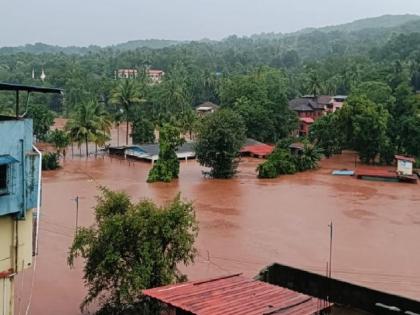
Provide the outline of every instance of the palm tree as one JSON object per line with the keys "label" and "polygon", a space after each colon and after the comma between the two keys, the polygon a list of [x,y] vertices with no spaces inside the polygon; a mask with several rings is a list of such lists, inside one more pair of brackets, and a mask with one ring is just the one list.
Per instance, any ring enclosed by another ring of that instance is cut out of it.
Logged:
{"label": "palm tree", "polygon": [[137,85],[135,80],[126,79],[121,81],[113,90],[111,94],[111,102],[116,105],[121,107],[124,111],[126,122],[126,143],[128,146],[129,130],[129,112],[132,106],[139,104],[144,101],[141,96],[140,91]]}
{"label": "palm tree", "polygon": [[320,95],[322,87],[321,84],[318,74],[315,70],[311,70],[309,74],[308,81],[308,88],[311,95],[312,93],[313,98],[315,99]]}
{"label": "palm tree", "polygon": [[110,139],[110,134],[112,126],[112,121],[109,115],[104,108],[104,107],[97,103],[95,103],[94,113],[97,124],[98,129],[94,132],[95,152],[95,157],[97,154],[97,149],[98,145],[100,146],[104,146],[106,142]]}
{"label": "palm tree", "polygon": [[86,146],[86,156],[88,157],[89,153],[88,146],[89,141],[95,141],[95,138],[101,133],[109,133],[111,123],[110,122],[101,106],[96,101],[90,101],[80,104],[72,114],[70,119],[66,125],[66,129],[69,133],[71,139],[79,144],[79,149],[82,142],[84,142]]}
{"label": "palm tree", "polygon": [[318,164],[322,157],[322,150],[313,145],[306,142],[304,142],[304,147],[302,153],[299,157],[299,168],[301,171],[311,169],[317,168]]}

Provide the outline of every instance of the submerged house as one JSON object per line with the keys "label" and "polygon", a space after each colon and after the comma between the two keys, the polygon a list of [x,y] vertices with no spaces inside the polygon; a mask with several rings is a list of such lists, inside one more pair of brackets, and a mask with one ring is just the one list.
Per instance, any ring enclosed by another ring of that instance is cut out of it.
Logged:
{"label": "submerged house", "polygon": [[324,97],[312,98],[314,97],[307,96],[303,97],[294,99],[289,102],[289,108],[297,113],[299,120],[299,128],[297,132],[299,136],[306,136],[309,132],[310,125],[314,123],[315,120],[324,115],[327,109],[327,105],[326,102],[330,102],[330,97],[328,100]]}
{"label": "submerged house", "polygon": [[275,146],[266,144],[250,138],[247,138],[245,144],[241,149],[239,153],[243,156],[249,156],[259,158],[267,158],[273,151]]}
{"label": "submerged house", "polygon": [[395,155],[395,159],[397,162],[397,173],[400,175],[409,175],[409,176],[413,175],[413,164],[415,163],[415,159],[411,157],[408,157],[399,155]]}
{"label": "submerged house", "polygon": [[311,123],[312,124],[319,118],[327,113],[334,112],[340,109],[343,105],[347,97],[343,95],[331,96],[323,95],[315,97],[308,95],[299,98],[294,99],[289,102],[289,108],[297,113],[299,120],[299,128],[296,135],[303,136],[308,134]]}
{"label": "submerged house", "polygon": [[[120,155],[124,155],[126,157],[149,161],[153,163],[158,160],[159,156],[159,144],[144,144],[142,145],[134,145],[126,147],[114,148],[110,148],[110,153],[114,152],[115,153],[121,152]],[[184,142],[176,151],[178,159],[182,159],[186,160],[190,159],[194,159],[196,155],[193,142]]]}

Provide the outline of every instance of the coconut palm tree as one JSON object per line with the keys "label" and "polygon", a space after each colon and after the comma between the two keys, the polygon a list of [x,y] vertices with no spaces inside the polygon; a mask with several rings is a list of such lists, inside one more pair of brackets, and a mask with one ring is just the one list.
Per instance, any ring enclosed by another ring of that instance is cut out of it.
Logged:
{"label": "coconut palm tree", "polygon": [[298,158],[298,167],[300,171],[317,168],[320,160],[321,160],[322,156],[322,150],[311,144],[307,142],[304,142],[304,146],[303,150],[301,154]]}
{"label": "coconut palm tree", "polygon": [[144,101],[140,93],[140,90],[135,80],[126,79],[121,81],[113,90],[111,94],[111,102],[116,105],[123,109],[126,121],[126,143],[128,146],[129,130],[129,112],[134,105],[138,105]]}
{"label": "coconut palm tree", "polygon": [[100,146],[104,146],[106,142],[110,140],[110,136],[112,125],[112,121],[110,116],[104,108],[104,107],[97,103],[95,103],[94,110],[94,115],[97,122],[97,125],[98,129],[94,132],[94,136],[93,139],[95,143],[95,157],[97,154],[97,149],[98,145]]}
{"label": "coconut palm tree", "polygon": [[313,97],[315,100],[320,95],[322,87],[320,79],[318,74],[315,70],[311,70],[308,76],[308,89],[310,93]]}
{"label": "coconut palm tree", "polygon": [[86,156],[88,157],[89,153],[88,146],[89,141],[95,141],[95,138],[101,133],[108,134],[111,127],[111,123],[101,105],[94,101],[88,101],[80,104],[72,114],[70,119],[66,125],[66,129],[69,133],[70,137],[73,141],[78,143],[79,147],[84,142],[86,146]]}

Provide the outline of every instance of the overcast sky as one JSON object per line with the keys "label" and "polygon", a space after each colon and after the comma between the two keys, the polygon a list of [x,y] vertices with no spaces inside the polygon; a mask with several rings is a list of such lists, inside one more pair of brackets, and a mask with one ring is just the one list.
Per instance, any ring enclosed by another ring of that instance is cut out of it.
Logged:
{"label": "overcast sky", "polygon": [[78,45],[85,46],[90,44],[107,45],[138,39],[158,38],[163,39],[200,39],[205,38],[220,39],[232,34],[247,35],[264,32],[289,32],[308,27],[314,27],[346,23],[360,18],[377,16],[385,14],[420,14],[420,0],[0,0],[0,46],[11,46],[39,42],[61,45]]}

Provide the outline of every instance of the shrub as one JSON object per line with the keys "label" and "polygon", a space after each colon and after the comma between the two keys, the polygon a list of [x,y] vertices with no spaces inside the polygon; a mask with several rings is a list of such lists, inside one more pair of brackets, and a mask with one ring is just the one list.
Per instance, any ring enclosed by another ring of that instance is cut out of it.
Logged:
{"label": "shrub", "polygon": [[43,154],[42,159],[42,170],[54,170],[60,167],[59,160],[59,154],[57,153],[47,152]]}

